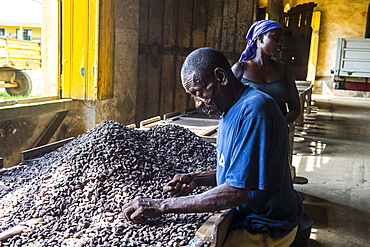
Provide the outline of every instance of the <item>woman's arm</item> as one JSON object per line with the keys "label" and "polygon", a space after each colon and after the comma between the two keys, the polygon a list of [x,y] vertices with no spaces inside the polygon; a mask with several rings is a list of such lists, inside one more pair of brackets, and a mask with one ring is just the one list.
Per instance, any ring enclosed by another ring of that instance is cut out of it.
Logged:
{"label": "woman's arm", "polygon": [[289,65],[285,64],[286,68],[286,80],[286,84],[289,95],[288,108],[288,112],[285,116],[285,120],[288,125],[294,122],[298,117],[300,113],[300,103],[298,91],[296,85],[294,76],[292,71]]}

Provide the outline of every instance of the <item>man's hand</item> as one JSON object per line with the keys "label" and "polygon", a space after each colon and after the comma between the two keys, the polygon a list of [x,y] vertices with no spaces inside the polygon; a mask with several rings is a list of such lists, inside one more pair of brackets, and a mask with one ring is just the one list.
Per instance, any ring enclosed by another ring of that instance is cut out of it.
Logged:
{"label": "man's hand", "polygon": [[137,223],[143,223],[146,219],[147,218],[156,218],[161,216],[162,215],[161,208],[160,209],[162,200],[157,200],[145,198],[135,198],[134,200],[129,203],[125,204],[122,209],[123,212],[127,220],[131,220]]}
{"label": "man's hand", "polygon": [[167,192],[172,196],[176,197],[189,195],[197,186],[197,185],[194,178],[196,177],[192,174],[176,174],[172,180],[166,184],[163,188],[164,192]]}

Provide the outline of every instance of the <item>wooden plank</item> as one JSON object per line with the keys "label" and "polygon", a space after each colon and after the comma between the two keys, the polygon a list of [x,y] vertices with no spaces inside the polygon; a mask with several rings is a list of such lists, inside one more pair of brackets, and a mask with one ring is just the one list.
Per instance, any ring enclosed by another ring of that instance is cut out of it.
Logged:
{"label": "wooden plank", "polygon": [[62,23],[63,31],[63,55],[62,59],[63,63],[62,79],[63,97],[70,97],[76,99],[105,99],[113,97],[113,64],[114,56],[113,52],[114,46],[114,40],[115,2],[112,0],[89,0],[73,1],[67,0],[63,2],[63,25]]}
{"label": "wooden plank", "polygon": [[138,125],[140,121],[146,118],[145,113],[146,115],[147,109],[147,100],[146,95],[148,94],[148,90],[147,86],[148,80],[147,65],[149,57],[148,53],[149,53],[148,42],[149,44],[149,28],[148,30],[149,22],[149,0],[140,0],[139,5],[140,5],[139,10],[139,41],[138,74],[137,91],[136,106],[135,123]]}
{"label": "wooden plank", "polygon": [[180,113],[181,114],[179,111],[174,111],[176,112],[171,112],[164,114],[164,115],[163,119],[166,120],[173,118],[179,118]]}
{"label": "wooden plank", "polygon": [[149,0],[140,0],[139,5],[140,3],[139,12],[139,24],[140,22],[139,29],[139,43],[144,45],[148,45],[149,35],[148,31],[149,21]]}
{"label": "wooden plank", "polygon": [[149,44],[158,44],[162,43],[163,35],[163,22],[164,4],[163,0],[157,0],[155,1],[150,1],[149,4],[149,18],[150,16],[149,25]]}
{"label": "wooden plank", "polygon": [[205,241],[211,242],[211,246],[216,246],[214,247],[222,246],[222,245],[225,240],[228,233],[229,227],[230,224],[233,217],[234,213],[233,209],[229,209],[224,211],[220,213],[216,213],[207,220],[197,231],[195,235],[198,239]]}
{"label": "wooden plank", "polygon": [[163,33],[163,17],[164,5],[162,0],[160,1],[150,1],[150,5],[149,12],[150,10],[149,35],[149,45],[150,53],[148,58],[149,60],[145,62],[146,68],[146,72],[150,75],[149,80],[146,85],[148,92],[146,96],[147,104],[147,110],[145,118],[159,114],[160,100],[161,100],[160,95],[161,82],[162,56],[163,55],[160,51],[160,46],[158,45],[162,43]]}
{"label": "wooden plank", "polygon": [[160,96],[161,82],[161,58],[158,52],[158,46],[152,46],[150,50],[154,53],[148,57],[150,61],[146,61],[146,70],[148,74],[148,80],[146,83],[147,94],[145,95],[146,101],[146,113],[144,118],[155,115],[159,115],[160,100],[161,100]]}
{"label": "wooden plank", "polygon": [[206,46],[208,47],[212,47],[216,49],[220,50],[221,46],[222,23],[223,21],[223,0],[211,0],[213,1],[209,1],[208,18],[208,22],[206,40]]}
{"label": "wooden plank", "polygon": [[[175,65],[175,55],[169,54],[170,55],[162,54],[161,71],[161,81],[159,94],[159,115],[161,115],[171,111],[173,111],[175,98],[174,89],[174,83],[176,82]],[[172,51],[176,47],[177,41],[179,2],[180,1],[165,1],[164,5],[163,40],[163,44],[164,48],[168,48]]]}
{"label": "wooden plank", "polygon": [[135,129],[137,127],[135,123],[131,124],[125,126],[132,129]]}
{"label": "wooden plank", "polygon": [[69,111],[65,111],[61,112],[58,112],[55,116],[42,134],[37,143],[35,146],[35,147],[39,147],[40,146],[45,145],[49,142],[51,138],[55,133],[58,128],[65,118]]}
{"label": "wooden plank", "polygon": [[179,2],[177,1],[165,1],[164,10],[164,28],[163,33],[164,31],[163,40],[163,46],[166,47],[175,47],[177,40],[178,19],[178,14],[179,10],[178,8]]}
{"label": "wooden plank", "polygon": [[160,116],[155,116],[157,117],[153,117],[142,121],[140,121],[140,128],[147,128],[149,127],[150,129],[150,126],[155,126],[159,124],[153,124],[161,120]]}
{"label": "wooden plank", "polygon": [[[0,103],[0,107],[9,106],[16,104],[17,104],[17,101],[12,99],[13,100],[2,100]],[[0,83],[0,88],[2,88],[6,85],[4,83]]]}
{"label": "wooden plank", "polygon": [[192,46],[195,48],[204,47],[206,42],[205,41],[207,21],[207,0],[194,0],[193,16],[192,35]]}
{"label": "wooden plank", "polygon": [[174,111],[175,97],[175,85],[179,83],[180,85],[180,76],[176,72],[176,59],[175,55],[162,55],[162,67],[163,67],[162,71],[160,93],[160,109],[159,114],[162,115],[166,113]]}
{"label": "wooden plank", "polygon": [[0,61],[0,67],[13,67],[19,70],[25,70],[36,69],[40,69],[41,67],[41,66],[40,62],[27,60],[12,60],[11,63]]}
{"label": "wooden plank", "polygon": [[71,51],[72,47],[72,33],[73,31],[72,18],[74,10],[73,2],[70,0],[65,0],[61,6],[62,8],[62,38],[63,36],[62,43],[62,47],[61,62],[62,64],[61,79],[60,81],[62,89],[62,93],[61,98],[71,98],[71,91],[72,69],[73,64],[72,61],[72,55]]}
{"label": "wooden plank", "polygon": [[[99,39],[100,35],[106,35],[105,29],[109,27],[104,23],[103,26],[103,30],[100,30],[100,26],[98,24],[98,20],[105,22],[102,16],[105,15],[101,9],[104,4],[110,1],[105,1],[101,4],[99,4],[99,0],[89,0],[88,21],[89,24],[86,28],[86,32],[88,36],[88,49],[86,63],[86,70],[85,99],[96,99],[98,92],[100,97],[102,93],[104,96],[106,92],[111,90],[108,83],[106,88],[102,85],[98,85],[99,81],[98,80],[103,76],[99,75],[107,69],[111,72],[109,69],[110,61],[111,60],[106,58],[106,52],[100,52],[101,48],[107,45],[102,42],[100,43]],[[104,62],[101,68],[101,60],[105,61]],[[111,37],[107,36],[106,39],[111,39]]]}
{"label": "wooden plank", "polygon": [[[6,56],[6,60],[9,64],[10,61],[9,60],[9,54],[8,50],[9,52],[8,46],[8,42],[5,42],[5,49],[7,53]],[[7,41],[6,39],[5,41]]]}
{"label": "wooden plank", "polygon": [[[319,38],[319,32],[320,26],[321,12],[319,11],[315,11],[314,13],[313,11],[312,28],[312,32],[310,45],[309,52],[308,66],[307,71],[307,75],[306,79],[311,82],[315,81],[318,56]],[[337,49],[341,47],[337,46]]]}
{"label": "wooden plank", "polygon": [[[146,96],[149,92],[147,86],[149,76],[148,73],[145,73],[146,69],[142,69],[142,65],[138,67],[139,71],[138,73],[137,98],[136,106],[135,123],[137,124],[142,120],[146,118],[147,106],[147,98]],[[141,54],[138,59],[138,64],[141,65],[139,64],[145,65],[148,61],[148,57],[150,57],[146,54]]]}
{"label": "wooden plank", "polygon": [[[187,93],[185,91],[182,85],[181,80],[179,80],[179,82],[174,84],[175,90],[175,101],[174,106],[175,104],[174,111],[183,111],[189,108],[189,97]],[[180,76],[181,68],[186,56],[177,56],[176,61],[176,74]]]}
{"label": "wooden plank", "polygon": [[[99,50],[98,53],[98,66],[95,70],[90,71],[91,74],[98,73],[98,78],[97,85],[98,89],[97,94],[97,98],[100,100],[111,98],[113,97],[114,62],[115,28],[115,8],[116,0],[107,0],[101,1],[97,1],[100,8],[95,21],[99,23],[99,40],[95,44]],[[92,61],[90,61],[90,67],[94,66]],[[95,86],[90,82],[89,82],[90,86]]]}
{"label": "wooden plank", "polygon": [[[247,32],[244,28],[237,29],[236,17],[238,11],[246,19],[239,21],[238,26],[248,18],[252,19],[253,14],[241,13],[246,9],[241,6],[255,6],[256,1],[249,2],[240,0],[208,0],[166,1],[162,0],[156,1],[140,0],[139,53],[138,81],[136,123],[148,117],[174,111],[181,111],[194,106],[193,100],[185,93],[180,80],[180,70],[186,55],[192,50],[201,46],[210,46],[220,50],[222,42],[227,48],[226,52],[239,55],[245,45],[244,32],[241,36],[241,49],[236,49],[236,31]],[[226,20],[232,28],[222,35],[222,25]],[[228,43],[223,42],[226,36]],[[230,15],[233,20],[229,21]],[[240,6],[244,10],[239,10]]]}
{"label": "wooden plank", "polygon": [[248,30],[253,23],[254,3],[255,0],[245,1],[239,0],[238,5],[237,12],[235,36],[236,36],[235,44],[234,48],[234,52],[241,54],[245,48],[247,43],[246,36]]}
{"label": "wooden plank", "polygon": [[79,109],[82,107],[82,103],[78,101],[74,101],[70,99],[63,99],[59,100],[54,100],[47,102],[38,102],[32,103],[18,104],[10,106],[2,107],[0,114],[0,119],[3,121],[12,120],[20,118],[34,117],[35,115],[40,114],[38,115],[49,113],[64,111],[66,110]]}
{"label": "wooden plank", "polygon": [[[18,59],[13,59],[9,62],[7,63],[18,64],[24,64],[22,65],[33,64],[41,66],[40,65],[40,60],[25,59],[21,59],[17,58]],[[16,68],[14,69],[18,70],[20,70],[22,69]],[[14,68],[14,66],[12,67]]]}
{"label": "wooden plank", "polygon": [[222,29],[222,31],[221,52],[232,52],[234,51],[236,36],[235,37],[236,29],[236,16],[237,8],[236,1],[234,0],[225,0],[223,15],[226,18],[223,18]]}
{"label": "wooden plank", "polygon": [[44,145],[34,148],[27,150],[21,152],[21,161],[23,162],[28,159],[39,155],[44,154],[51,151],[56,149],[68,143],[74,139],[74,137],[72,137],[52,143]]}
{"label": "wooden plank", "polygon": [[27,41],[16,40],[12,40],[5,38],[1,38],[1,43],[2,47],[0,51],[0,66],[4,67],[9,66],[20,70],[29,69],[36,69],[41,68],[40,43]]}
{"label": "wooden plank", "polygon": [[[10,49],[9,51],[9,55],[10,59],[14,58],[18,58],[29,59],[41,60],[41,56],[39,51],[25,50],[18,50]],[[0,57],[6,57],[6,51],[2,50],[4,51],[0,51]]]}
{"label": "wooden plank", "polygon": [[87,62],[89,52],[87,48],[88,46],[89,35],[87,27],[89,26],[89,0],[81,0],[79,1],[73,1],[74,9],[72,19],[72,29],[73,27],[72,35],[71,60],[72,68],[71,66],[72,77],[70,83],[71,97],[75,99],[86,99],[85,91],[87,80],[87,75],[88,71]]}
{"label": "wooden plank", "polygon": [[217,132],[218,126],[214,126],[216,127],[212,127],[208,129],[201,133],[199,134],[202,136],[209,136]]}
{"label": "wooden plank", "polygon": [[[36,103],[50,101],[55,100],[59,100],[59,97],[57,96],[50,96],[46,97],[30,98],[13,99],[11,100],[6,100],[0,102],[0,106],[12,105],[17,104],[25,104]],[[13,102],[14,103],[11,103],[9,102]],[[6,102],[10,101],[7,103]],[[4,103],[6,104],[3,104]]]}
{"label": "wooden plank", "polygon": [[36,50],[40,51],[41,50],[40,43],[36,42],[24,41],[7,39],[8,44],[8,48],[14,49],[27,50]]}
{"label": "wooden plank", "polygon": [[178,20],[177,47],[184,48],[190,48],[192,43],[191,36],[192,38],[192,18],[193,0],[188,0],[184,1],[179,1],[179,11],[180,9],[178,16]]}

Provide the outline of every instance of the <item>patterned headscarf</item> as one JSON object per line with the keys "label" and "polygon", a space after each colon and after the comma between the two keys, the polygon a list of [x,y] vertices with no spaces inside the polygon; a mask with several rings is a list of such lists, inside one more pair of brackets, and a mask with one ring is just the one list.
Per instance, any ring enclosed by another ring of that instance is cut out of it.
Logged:
{"label": "patterned headscarf", "polygon": [[252,25],[248,31],[246,38],[248,41],[246,48],[241,55],[239,62],[253,58],[255,56],[257,48],[256,45],[256,41],[259,35],[278,28],[283,29],[283,28],[280,23],[270,20],[260,20],[262,21],[257,21]]}

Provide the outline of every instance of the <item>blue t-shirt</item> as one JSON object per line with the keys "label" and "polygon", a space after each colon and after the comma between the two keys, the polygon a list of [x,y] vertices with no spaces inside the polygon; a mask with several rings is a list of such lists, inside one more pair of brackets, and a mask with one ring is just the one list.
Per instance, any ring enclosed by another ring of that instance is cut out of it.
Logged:
{"label": "blue t-shirt", "polygon": [[246,87],[237,101],[220,119],[217,140],[217,185],[225,184],[238,188],[247,188],[251,189],[244,205],[236,208],[236,224],[243,225],[250,233],[265,233],[275,237],[284,235],[298,225],[303,213],[303,204],[299,195],[294,189],[290,173],[288,157],[289,151],[289,140],[285,120],[275,101],[268,95],[254,88]]}

